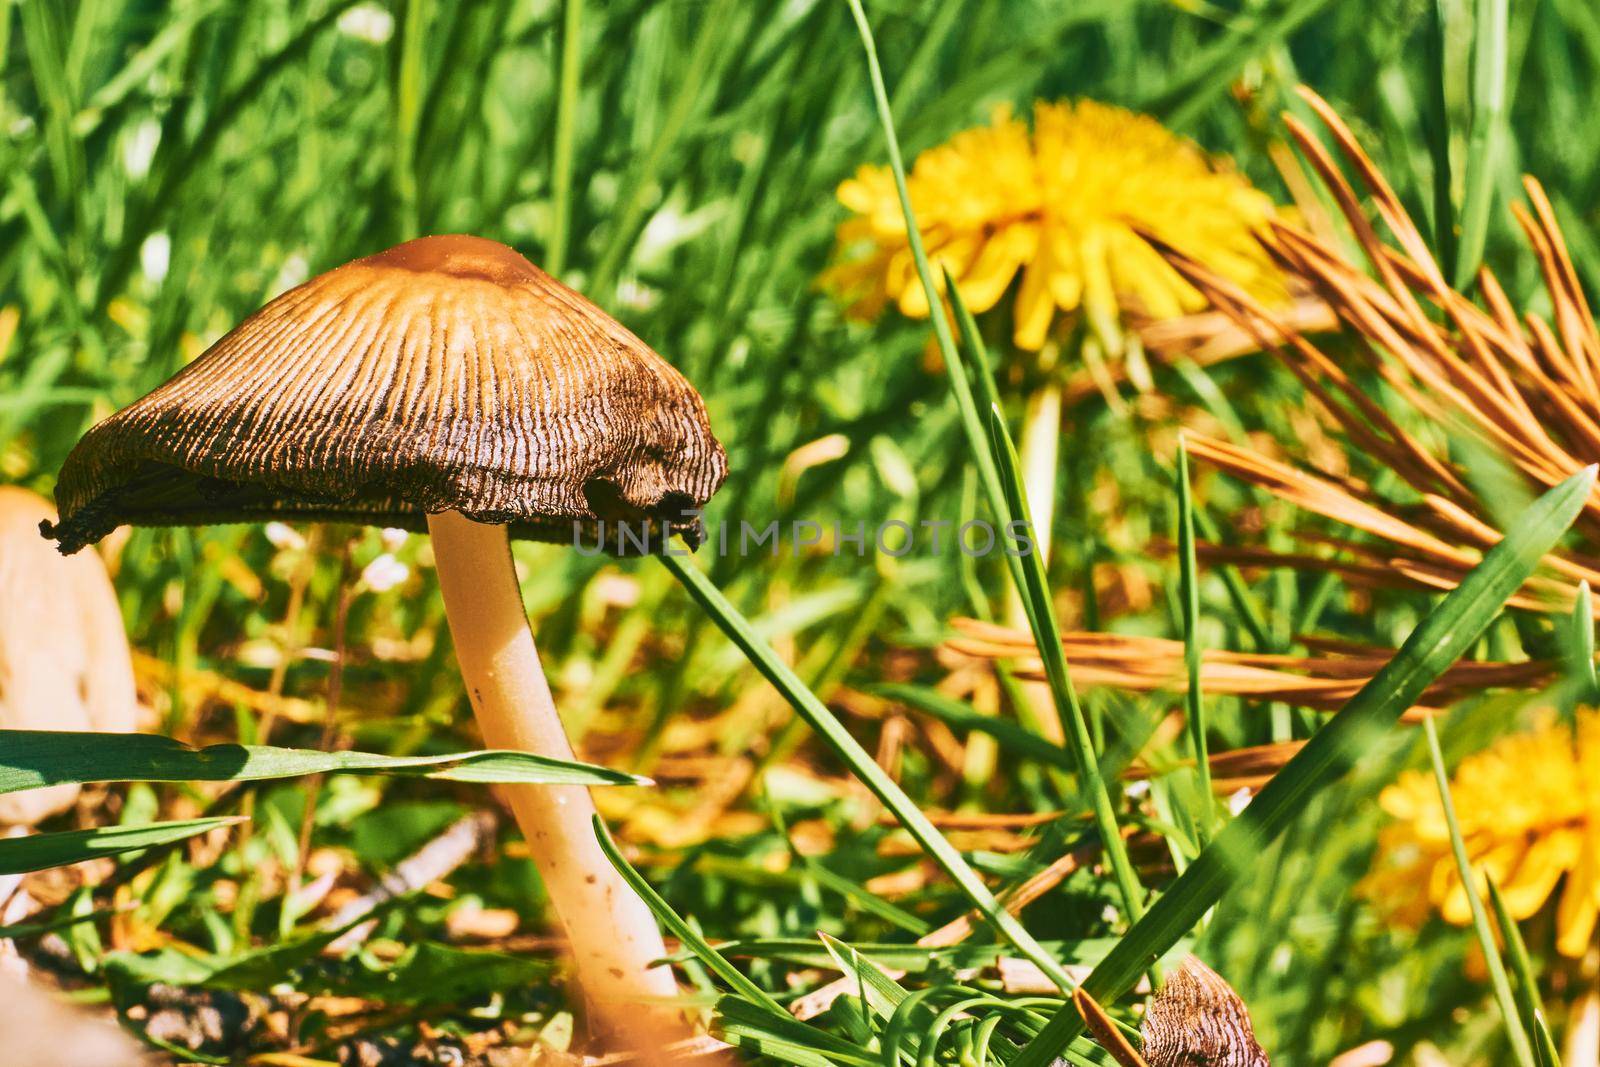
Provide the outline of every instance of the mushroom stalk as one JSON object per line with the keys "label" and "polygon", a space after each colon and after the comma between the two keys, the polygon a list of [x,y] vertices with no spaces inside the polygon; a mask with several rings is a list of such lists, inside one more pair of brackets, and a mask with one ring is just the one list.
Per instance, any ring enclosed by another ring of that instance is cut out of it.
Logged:
{"label": "mushroom stalk", "polygon": [[[580,982],[598,1023],[638,1047],[682,1034],[665,1034],[675,1013],[665,1005],[652,1009],[640,1001],[675,997],[678,991],[669,965],[650,965],[667,954],[653,914],[616,872],[599,847],[592,822],[596,809],[587,787],[569,786],[508,786],[503,789],[568,938]],[[479,523],[453,511],[428,515],[437,573],[459,666],[486,746],[570,760],[574,754],[554,704],[524,609],[511,557],[506,526]]]}

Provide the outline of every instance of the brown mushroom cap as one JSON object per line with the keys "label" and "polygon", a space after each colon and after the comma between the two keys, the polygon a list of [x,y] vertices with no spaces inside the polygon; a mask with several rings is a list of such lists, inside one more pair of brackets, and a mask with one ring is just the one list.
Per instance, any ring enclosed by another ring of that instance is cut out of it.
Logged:
{"label": "brown mushroom cap", "polygon": [[334,269],[280,296],[246,320],[166,383],[91,429],[61,469],[56,495],[62,520],[47,532],[69,553],[123,524],[178,525],[277,519],[332,520],[421,528],[426,513],[456,510],[477,521],[510,525],[512,535],[559,541],[574,536],[573,521],[652,519],[675,527],[718,488],[726,473],[726,456],[710,430],[702,399],[681,375],[620,324],[505,246],[476,236],[423,237]]}
{"label": "brown mushroom cap", "polygon": [[[129,649],[120,609],[103,564],[94,552],[65,560],[37,535],[40,523],[55,518],[46,500],[24,489],[0,485],[0,729],[130,732],[136,729],[138,709]],[[71,806],[80,791],[77,785],[58,785],[0,795],[0,823],[29,825]]]}

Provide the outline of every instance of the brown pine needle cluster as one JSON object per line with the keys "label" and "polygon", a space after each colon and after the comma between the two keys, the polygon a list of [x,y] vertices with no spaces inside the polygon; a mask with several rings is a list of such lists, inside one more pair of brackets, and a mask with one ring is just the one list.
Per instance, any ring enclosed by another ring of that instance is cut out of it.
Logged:
{"label": "brown pine needle cluster", "polygon": [[[1145,234],[1183,276],[1263,348],[1276,354],[1336,420],[1351,447],[1404,481],[1409,499],[1402,503],[1352,477],[1317,474],[1220,441],[1190,434],[1193,454],[1295,505],[1370,535],[1364,542],[1323,537],[1323,552],[1288,556],[1255,551],[1234,560],[1336,568],[1354,583],[1452,588],[1499,538],[1491,509],[1439,447],[1406,429],[1373,398],[1349,361],[1359,359],[1422,416],[1437,426],[1465,432],[1505,459],[1531,495],[1552,486],[1600,457],[1600,337],[1549,201],[1536,179],[1524,179],[1529,204],[1512,207],[1542,274],[1552,314],[1518,313],[1492,272],[1483,267],[1476,276],[1481,305],[1451,287],[1392,188],[1331,107],[1309,90],[1301,90],[1360,183],[1361,193],[1348,182],[1331,153],[1303,123],[1286,115],[1288,129],[1337,205],[1366,262],[1355,262],[1333,242],[1278,220],[1269,221],[1262,243],[1287,274],[1304,283],[1335,313],[1342,327],[1338,357],[1306,336],[1297,324],[1153,234]],[[1547,572],[1530,580],[1512,601],[1516,606],[1547,609],[1572,605],[1579,581],[1600,582],[1600,500],[1594,496],[1575,527],[1596,556],[1565,550],[1546,557]],[[1393,240],[1385,242],[1361,206],[1364,192]]]}
{"label": "brown pine needle cluster", "polygon": [[[1391,659],[1394,650],[1304,639],[1316,652],[1306,656],[1203,650],[1200,677],[1202,689],[1208,695],[1230,695],[1263,702],[1279,701],[1309,708],[1333,710],[1343,705]],[[1182,693],[1187,687],[1183,642],[1146,636],[1089,632],[1066,632],[1061,639],[1076,684],[1083,687],[1105,686],[1129,691]],[[1523,689],[1548,681],[1556,672],[1556,665],[1547,661],[1461,662],[1451,667],[1424,693],[1418,714],[1488,688]],[[1045,678],[1032,637],[1028,633],[976,620],[959,618],[951,621],[958,634],[944,646],[952,653],[969,658],[1013,661],[1019,678]]]}

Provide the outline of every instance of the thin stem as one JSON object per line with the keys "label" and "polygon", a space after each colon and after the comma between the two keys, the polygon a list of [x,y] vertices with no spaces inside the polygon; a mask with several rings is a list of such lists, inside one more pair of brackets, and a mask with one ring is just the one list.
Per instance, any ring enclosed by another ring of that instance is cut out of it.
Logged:
{"label": "thin stem", "polygon": [[1197,773],[1201,807],[1198,838],[1202,846],[1210,840],[1215,817],[1206,733],[1207,723],[1200,682],[1202,649],[1198,632],[1199,612],[1198,569],[1196,556],[1194,514],[1190,483],[1187,447],[1180,437],[1177,468],[1182,614],[1187,679],[1186,694],[1186,716]]}
{"label": "thin stem", "polygon": [[[542,877],[548,897],[569,938],[580,982],[601,1025],[637,1048],[653,1047],[677,1035],[683,1024],[670,1009],[649,1005],[675,997],[678,989],[669,966],[653,964],[667,954],[651,911],[610,864],[594,835],[595,805],[583,786],[515,786],[502,789]],[[556,709],[527,620],[504,526],[479,524],[455,512],[428,515],[439,583],[463,680],[487,746],[570,760],[574,754]]]}
{"label": "thin stem", "polygon": [[1496,1000],[1500,1008],[1514,1056],[1521,1067],[1535,1067],[1536,1061],[1527,1033],[1522,1026],[1503,961],[1498,950],[1462,835],[1450,788],[1449,780],[1434,720],[1430,715],[1423,722],[1425,738],[1459,877],[1462,882]]}
{"label": "thin stem", "polygon": [[787,665],[755,633],[751,625],[698,568],[671,549],[658,558],[753,665],[784,696],[802,719],[816,731],[858,778],[895,817],[928,856],[943,869],[995,929],[1064,991],[1074,984],[1060,963],[1028,933],[1019,921],[1003,909],[979,876],[911,799]]}
{"label": "thin stem", "polygon": [[[1005,555],[1017,585],[1025,585],[1030,626],[1043,659],[1058,717],[1080,765],[1080,781],[1089,799],[1129,917],[1136,921],[1143,912],[1143,894],[1128,858],[1083,714],[1070,680],[1041,556],[1030,548],[1029,552]],[[866,55],[871,86],[906,227],[912,257],[931,308],[941,308],[941,301],[909,194],[905,170],[871,27],[859,0],[848,0]],[[1005,505],[995,509],[1009,521],[1021,520],[1024,529],[1037,530],[1032,524],[1026,496],[1020,485],[1020,463],[997,401],[993,397],[992,381],[987,391],[990,398],[990,427],[997,473],[1004,476]],[[930,316],[939,348],[953,372],[961,366],[947,315],[936,313]],[[958,290],[952,285],[948,294],[966,337],[976,338]],[[973,343],[974,360],[982,361],[980,344]]]}
{"label": "thin stem", "polygon": [[551,275],[559,277],[565,268],[568,249],[571,220],[572,181],[576,119],[581,69],[580,41],[583,0],[565,0],[560,45],[560,68],[556,118],[551,160],[551,188],[552,208],[551,231],[545,266]]}
{"label": "thin stem", "polygon": [[417,177],[417,145],[424,92],[422,84],[425,37],[431,6],[430,0],[408,0],[401,31],[401,46],[399,70],[395,85],[396,152],[393,179],[402,236],[409,239],[420,235],[419,195]]}

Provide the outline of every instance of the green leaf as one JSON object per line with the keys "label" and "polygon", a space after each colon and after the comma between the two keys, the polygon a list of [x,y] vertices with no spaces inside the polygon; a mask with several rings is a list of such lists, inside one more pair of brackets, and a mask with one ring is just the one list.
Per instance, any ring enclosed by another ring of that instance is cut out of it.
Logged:
{"label": "green leaf", "polygon": [[1592,702],[1600,692],[1600,677],[1596,671],[1593,599],[1589,583],[1585,580],[1580,583],[1570,620],[1571,634],[1569,653],[1572,658],[1571,668],[1581,690],[1579,699]]}
{"label": "green leaf", "polygon": [[832,1067],[836,1064],[852,1067],[880,1067],[879,1059],[835,1036],[782,1013],[775,1015],[742,997],[725,996],[717,1002],[714,1031],[722,1040],[758,1055],[805,1067]]}
{"label": "green leaf", "polygon": [[908,991],[876,964],[863,956],[852,946],[820,930],[817,934],[843,975],[864,991],[869,1008],[886,1020],[908,996]]}
{"label": "green leaf", "polygon": [[1477,886],[1474,873],[1460,828],[1450,788],[1449,778],[1434,722],[1431,717],[1424,720],[1423,729],[1432,769],[1440,796],[1457,872],[1463,883],[1470,908],[1474,930],[1484,957],[1491,983],[1514,1054],[1521,1067],[1538,1067],[1527,1033],[1523,1028],[1504,965]]}
{"label": "green leaf", "polygon": [[1517,1006],[1523,1025],[1529,1032],[1540,1067],[1559,1067],[1560,1058],[1547,1027],[1543,1026],[1544,1010],[1536,976],[1525,943],[1494,879],[1489,877],[1486,882],[1498,925],[1516,980],[1515,993]]}
{"label": "green leaf", "polygon": [[[1512,529],[1410,635],[1391,661],[1369,682],[1270,780],[1239,817],[1229,824],[1086,979],[1083,987],[1103,1005],[1129,990],[1145,967],[1191,929],[1223,895],[1253,872],[1256,859],[1317,793],[1352,767],[1382,740],[1403,712],[1414,704],[1428,685],[1470,648],[1572,523],[1593,488],[1597,469],[1592,465],[1543,494]],[[1014,1067],[1045,1067],[1082,1029],[1082,1021],[1070,1004],[1023,1050]]]}
{"label": "green leaf", "polygon": [[1075,772],[1077,768],[1071,752],[1030,729],[1009,720],[982,714],[967,704],[929,687],[903,683],[886,683],[864,687],[867,693],[906,704],[959,730],[982,732],[994,738],[1005,749],[1015,755],[1052,766],[1068,772]]}
{"label": "green leaf", "polygon": [[594,827],[601,849],[622,877],[646,903],[665,927],[713,973],[717,975],[742,997],[788,1019],[788,1013],[765,992],[707,943],[697,930],[676,913],[647,880],[643,878],[621,854],[602,820],[595,815]]}
{"label": "green leaf", "polygon": [[1215,819],[1214,801],[1207,745],[1207,723],[1200,681],[1202,652],[1198,631],[1199,617],[1198,567],[1196,555],[1194,511],[1190,484],[1187,445],[1180,436],[1177,459],[1178,533],[1183,631],[1185,648],[1186,684],[1185,702],[1187,722],[1198,781],[1197,789],[1203,809],[1197,818],[1198,838],[1202,846],[1210,839]]}
{"label": "green leaf", "polygon": [[24,873],[132,851],[177,841],[243,821],[238,816],[186,820],[31,835],[24,837],[0,839],[0,874]]}
{"label": "green leaf", "polygon": [[[1086,722],[1067,669],[1041,551],[1006,555],[1029,618],[1031,630],[1043,661],[1052,696],[1107,853],[1128,915],[1136,919],[1143,911],[1143,893],[1127,855]],[[910,198],[903,161],[871,27],[859,0],[848,0],[865,51],[872,90],[906,226],[911,253],[930,307],[940,307],[940,298]],[[997,514],[1009,525],[1014,518],[1032,529],[1031,515],[1021,487],[1020,463],[989,380],[989,426],[995,468],[1004,498],[1004,506],[993,498],[994,480],[987,466],[979,464]],[[964,372],[945,315],[932,316],[937,343],[951,370],[952,381],[970,437],[976,436],[970,396],[956,381]],[[982,359],[962,298],[946,276],[946,291],[975,358]],[[1052,960],[1044,972],[1059,983],[1064,975]],[[979,367],[979,380],[988,380],[987,364]]]}
{"label": "green leaf", "polygon": [[1064,989],[1071,981],[1058,962],[1031,936],[1017,919],[1004,910],[978,875],[918,807],[794,672],[755,633],[749,621],[734,608],[710,580],[681,555],[670,552],[657,557],[675,576],[760,673],[785,697],[800,717],[809,724],[897,819],[930,858],[940,865],[993,927]]}
{"label": "green leaf", "polygon": [[[1134,921],[1144,912],[1144,894],[1128,856],[1088,725],[1070,676],[1042,552],[1033,549],[1018,560],[1023,576],[1023,599],[1064,736],[1068,742],[1105,851],[1115,875],[1125,912]],[[1020,462],[998,407],[990,408],[990,425],[1011,514],[1032,529],[1032,516],[1021,485]]]}
{"label": "green leaf", "polygon": [[0,794],[63,783],[130,781],[244,781],[293,777],[318,773],[404,776],[478,783],[616,785],[648,785],[648,780],[617,771],[520,752],[489,750],[435,756],[397,757],[361,752],[329,752],[261,746],[217,745],[196,749],[164,736],[144,734],[0,730]]}
{"label": "green leaf", "polygon": [[1487,239],[1498,168],[1505,140],[1504,121],[1507,104],[1507,88],[1509,0],[1475,0],[1473,20],[1474,49],[1472,83],[1472,113],[1464,176],[1465,200],[1461,213],[1461,237],[1454,272],[1455,287],[1466,290],[1481,262]]}

